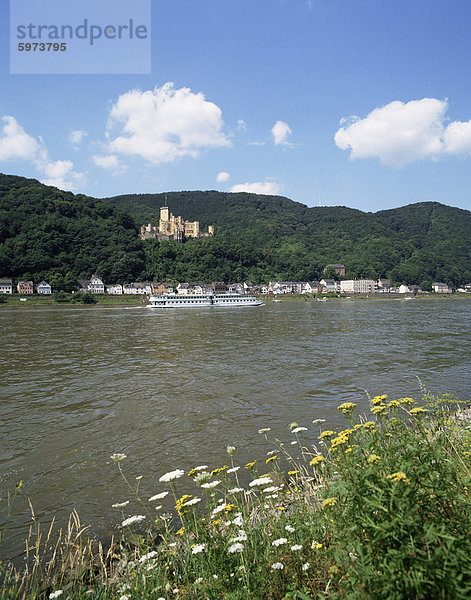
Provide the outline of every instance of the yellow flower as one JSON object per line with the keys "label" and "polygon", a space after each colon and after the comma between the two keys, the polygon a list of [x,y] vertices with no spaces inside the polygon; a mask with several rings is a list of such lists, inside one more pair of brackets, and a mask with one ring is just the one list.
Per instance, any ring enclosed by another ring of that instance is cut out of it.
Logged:
{"label": "yellow flower", "polygon": [[335,432],[333,431],[327,430],[323,432],[322,433],[318,438],[320,440],[331,437],[335,435]]}
{"label": "yellow flower", "polygon": [[300,471],[298,470],[294,470],[292,471],[288,471],[288,475],[295,475],[300,473]]}
{"label": "yellow flower", "polygon": [[281,511],[285,511],[286,509],[286,507],[282,506],[277,506],[276,508]]}
{"label": "yellow flower", "polygon": [[400,407],[400,405],[399,401],[395,400],[393,400],[388,403],[388,407]]}
{"label": "yellow flower", "polygon": [[372,413],[376,415],[379,414],[380,414],[385,411],[387,407],[384,405],[375,405],[371,410]]}
{"label": "yellow flower", "polygon": [[368,457],[367,462],[371,464],[376,464],[379,462],[380,458],[381,457],[375,454],[372,454]]}
{"label": "yellow flower", "polygon": [[385,398],[382,396],[375,396],[372,400],[373,405],[376,405],[382,403]]}
{"label": "yellow flower", "polygon": [[346,402],[348,403],[344,403],[337,407],[337,409],[341,411],[343,414],[347,415],[351,413],[354,409],[356,406],[356,404],[351,402]]}
{"label": "yellow flower", "polygon": [[321,455],[315,457],[309,462],[310,466],[314,466],[320,463],[325,460],[323,456]]}
{"label": "yellow flower", "polygon": [[335,506],[337,502],[337,498],[333,497],[331,497],[325,499],[322,504],[322,508],[325,508],[331,506]]}
{"label": "yellow flower", "polygon": [[228,469],[228,466],[226,465],[222,466],[224,467],[214,469],[211,473],[211,476],[221,473]]}
{"label": "yellow flower", "polygon": [[410,481],[404,472],[396,472],[392,474],[387,476],[387,478],[395,482],[403,482],[406,484],[410,484]]}
{"label": "yellow flower", "polygon": [[213,526],[217,526],[216,525],[220,524],[220,520],[218,519],[217,519],[213,521],[212,524]]}
{"label": "yellow flower", "polygon": [[401,404],[414,404],[414,400],[412,398],[406,397],[407,398],[402,398],[397,401]]}
{"label": "yellow flower", "polygon": [[270,473],[266,473],[262,475],[259,475],[259,478],[265,478],[270,477]]}
{"label": "yellow flower", "polygon": [[272,461],[274,460],[278,460],[278,456],[274,455],[276,456],[271,456],[270,458],[266,459],[266,464],[267,464]]}
{"label": "yellow flower", "polygon": [[254,462],[247,463],[245,466],[246,469],[249,469],[254,467],[257,461],[252,461]]}
{"label": "yellow flower", "polygon": [[323,547],[322,543],[316,542],[318,541],[313,541],[311,545],[311,548],[314,549],[322,549]]}
{"label": "yellow flower", "polygon": [[375,429],[376,425],[375,426],[375,422],[371,421],[366,421],[368,422],[363,423],[363,428],[370,430]]}
{"label": "yellow flower", "polygon": [[345,450],[345,454],[350,453],[353,449],[353,447],[350,447]]}
{"label": "yellow flower", "polygon": [[184,527],[180,527],[182,528],[176,532],[176,535],[183,535],[185,530]]}
{"label": "yellow flower", "polygon": [[411,408],[410,413],[412,415],[423,414],[428,412],[428,410],[421,407],[416,407],[412,409]]}

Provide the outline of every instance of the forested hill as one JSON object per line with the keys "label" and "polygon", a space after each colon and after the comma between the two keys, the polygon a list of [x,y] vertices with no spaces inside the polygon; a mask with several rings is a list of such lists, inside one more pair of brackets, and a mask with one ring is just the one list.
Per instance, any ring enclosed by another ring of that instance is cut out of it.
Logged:
{"label": "forested hill", "polygon": [[[280,196],[270,196],[245,193],[227,193],[212,191],[159,194],[125,195],[106,199],[133,216],[138,225],[158,221],[160,208],[166,201],[171,212],[188,220],[199,220],[202,227],[212,224],[216,226],[216,236],[212,243],[217,246],[224,241],[226,249],[230,246],[236,255],[239,250],[246,264],[238,273],[255,280],[271,278],[307,279],[319,276],[324,265],[342,260],[347,267],[347,277],[387,277],[398,283],[417,283],[428,287],[434,279],[456,286],[471,281],[471,212],[432,202],[420,203],[370,214],[344,207],[309,207]],[[154,265],[161,259],[167,261],[167,257],[155,248],[152,253]],[[211,240],[200,240],[210,251]],[[247,264],[249,254],[254,257],[253,264]],[[225,263],[213,257],[211,262]],[[222,252],[213,248],[216,255]]]}
{"label": "forested hill", "polygon": [[56,188],[44,185],[35,180],[0,174],[0,277],[32,279],[37,283],[45,278],[55,289],[71,289],[78,278],[89,278],[94,273],[99,273],[108,280],[122,279],[133,280],[140,275],[144,268],[144,252],[135,223],[128,214],[105,201],[61,191]]}
{"label": "forested hill", "polygon": [[[120,196],[106,199],[97,199],[65,192],[30,179],[0,174],[0,277],[49,281],[56,289],[72,287],[74,279],[87,278],[96,273],[108,283],[148,280],[252,281],[259,283],[275,280],[311,280],[321,278],[324,265],[342,260],[347,270],[346,277],[390,278],[395,283],[417,283],[429,288],[433,279],[457,286],[471,281],[471,212],[433,203],[422,203],[376,213],[367,213],[344,207],[309,207],[278,196],[224,193],[214,191]],[[153,240],[141,241],[138,237],[138,225],[149,222],[157,223],[160,209],[166,198],[170,211],[188,220],[199,220],[202,228],[215,224],[216,237],[190,240],[183,244]]]}

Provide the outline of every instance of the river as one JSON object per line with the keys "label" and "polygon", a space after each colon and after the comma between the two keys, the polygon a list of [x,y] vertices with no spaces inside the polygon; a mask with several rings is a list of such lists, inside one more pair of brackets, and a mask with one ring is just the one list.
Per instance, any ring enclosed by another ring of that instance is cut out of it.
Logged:
{"label": "river", "polygon": [[471,299],[429,299],[409,301],[390,300],[271,303],[261,307],[154,311],[145,308],[67,307],[50,308],[0,307],[2,346],[0,357],[1,402],[0,407],[0,477],[2,514],[5,518],[6,493],[20,480],[24,482],[0,550],[3,557],[19,554],[30,519],[26,504],[29,496],[38,518],[47,524],[54,515],[62,523],[75,507],[92,534],[100,537],[117,531],[121,516],[110,505],[130,497],[109,455],[120,451],[128,456],[123,466],[130,478],[143,475],[141,486],[144,498],[159,491],[158,477],[175,468],[188,469],[201,463],[216,467],[227,462],[226,444],[235,445],[237,465],[266,456],[267,446],[258,429],[270,426],[272,435],[290,441],[289,423],[293,420],[310,429],[305,434],[305,442],[315,442],[318,431],[311,420],[322,417],[333,430],[346,424],[336,407],[347,400],[357,403],[359,412],[369,411],[367,395],[388,394],[391,399],[406,395],[421,399],[418,378],[431,393],[451,392],[467,402],[470,398]]}

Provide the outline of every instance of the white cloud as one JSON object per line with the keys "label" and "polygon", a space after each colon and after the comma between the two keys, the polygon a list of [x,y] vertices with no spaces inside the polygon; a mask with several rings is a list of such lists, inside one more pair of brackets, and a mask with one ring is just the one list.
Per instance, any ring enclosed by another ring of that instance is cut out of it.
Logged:
{"label": "white cloud", "polygon": [[240,131],[246,131],[247,129],[247,125],[244,119],[238,119],[237,124],[237,129]]}
{"label": "white cloud", "polygon": [[127,169],[125,166],[120,164],[118,157],[115,155],[94,155],[92,158],[96,166],[97,166],[117,172],[122,172]]}
{"label": "white cloud", "polygon": [[41,138],[36,139],[27,133],[14,117],[5,115],[2,119],[6,124],[3,128],[0,138],[0,161],[11,159],[21,159],[32,163],[41,174],[46,178],[41,181],[47,185],[52,185],[67,190],[75,190],[79,184],[83,182],[83,175],[73,170],[73,162],[66,160],[51,161],[47,151]]}
{"label": "white cloud", "polygon": [[[110,153],[116,153],[139,156],[156,165],[171,162],[185,156],[197,157],[202,151],[211,148],[231,146],[231,143],[222,130],[223,124],[221,109],[215,104],[206,100],[202,92],[194,93],[188,88],[174,89],[173,83],[167,83],[160,88],[145,91],[133,90],[121,95],[110,110],[108,130],[108,149]],[[120,128],[118,134],[113,138],[114,128]]]}
{"label": "white cloud", "polygon": [[291,129],[287,123],[279,120],[275,124],[272,129],[272,133],[275,145],[290,145],[288,138],[292,133]]}
{"label": "white cloud", "polygon": [[216,178],[217,182],[225,182],[230,178],[230,174],[226,172],[222,171],[223,172],[219,172]]}
{"label": "white cloud", "polygon": [[84,131],[80,130],[74,130],[70,132],[69,136],[69,140],[73,145],[77,145],[81,143],[81,142],[87,135],[88,134]]}
{"label": "white cloud", "polygon": [[2,119],[5,123],[2,130],[2,134],[0,137],[0,160],[16,159],[33,160],[39,150],[39,145],[36,139],[25,132],[13,116],[4,116]]}
{"label": "white cloud", "polygon": [[251,141],[253,142],[248,142],[248,145],[253,146],[263,146],[267,143],[263,141]]}
{"label": "white cloud", "polygon": [[334,139],[337,146],[343,150],[350,150],[350,159],[379,158],[381,163],[394,167],[401,167],[411,162],[426,159],[437,159],[447,154],[471,154],[471,122],[460,122],[456,121],[446,125],[445,114],[448,107],[447,102],[433,98],[424,98],[405,103],[398,101],[394,101],[382,107],[375,109],[364,118],[355,117],[341,120],[342,127],[336,132]]}
{"label": "white cloud", "polygon": [[463,122],[456,121],[448,125],[444,135],[445,151],[450,154],[471,154],[471,121]]}
{"label": "white cloud", "polygon": [[259,194],[272,195],[277,195],[280,190],[280,185],[275,182],[253,182],[251,183],[247,182],[243,184],[238,184],[231,187],[230,192],[246,192]]}

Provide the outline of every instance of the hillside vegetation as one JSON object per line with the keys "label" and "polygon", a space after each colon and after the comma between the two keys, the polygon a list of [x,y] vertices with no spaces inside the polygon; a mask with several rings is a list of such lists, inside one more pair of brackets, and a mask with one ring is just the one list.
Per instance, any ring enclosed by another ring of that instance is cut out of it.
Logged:
{"label": "hillside vegetation", "polygon": [[362,277],[375,278],[386,277],[398,283],[416,283],[428,288],[435,279],[455,286],[471,281],[471,212],[432,202],[420,203],[376,213],[367,213],[344,207],[309,207],[282,197],[251,194],[207,191],[118,196],[107,200],[131,214],[138,225],[158,221],[159,209],[166,201],[172,213],[190,220],[199,220],[202,228],[214,223],[217,236],[212,240],[200,240],[179,248],[151,241],[146,244],[148,269],[160,277],[164,272],[179,279],[184,272],[188,278],[195,277],[201,260],[212,275],[208,278],[227,278],[227,273],[235,273],[234,279],[251,279],[257,282],[272,279],[310,280],[321,276],[324,265],[342,260],[347,268],[346,278]]}
{"label": "hillside vegetation", "polygon": [[[397,283],[419,284],[428,288],[434,279],[456,286],[471,282],[471,212],[435,203],[421,203],[376,213],[367,213],[344,207],[308,207],[284,197],[210,191],[117,196],[112,198],[98,199],[62,191],[30,179],[0,174],[0,277],[40,280],[45,279],[56,289],[72,289],[74,280],[97,274],[107,283],[122,283],[139,280],[198,280],[208,282],[218,280],[229,282],[248,280],[259,283],[275,280],[311,280],[320,278],[325,264],[344,261],[347,278],[388,278]],[[153,240],[142,242],[138,237],[138,226],[147,222],[158,223],[159,208],[166,200],[171,212],[188,220],[199,220],[202,228],[215,224],[216,237],[191,240],[183,244]]]}

